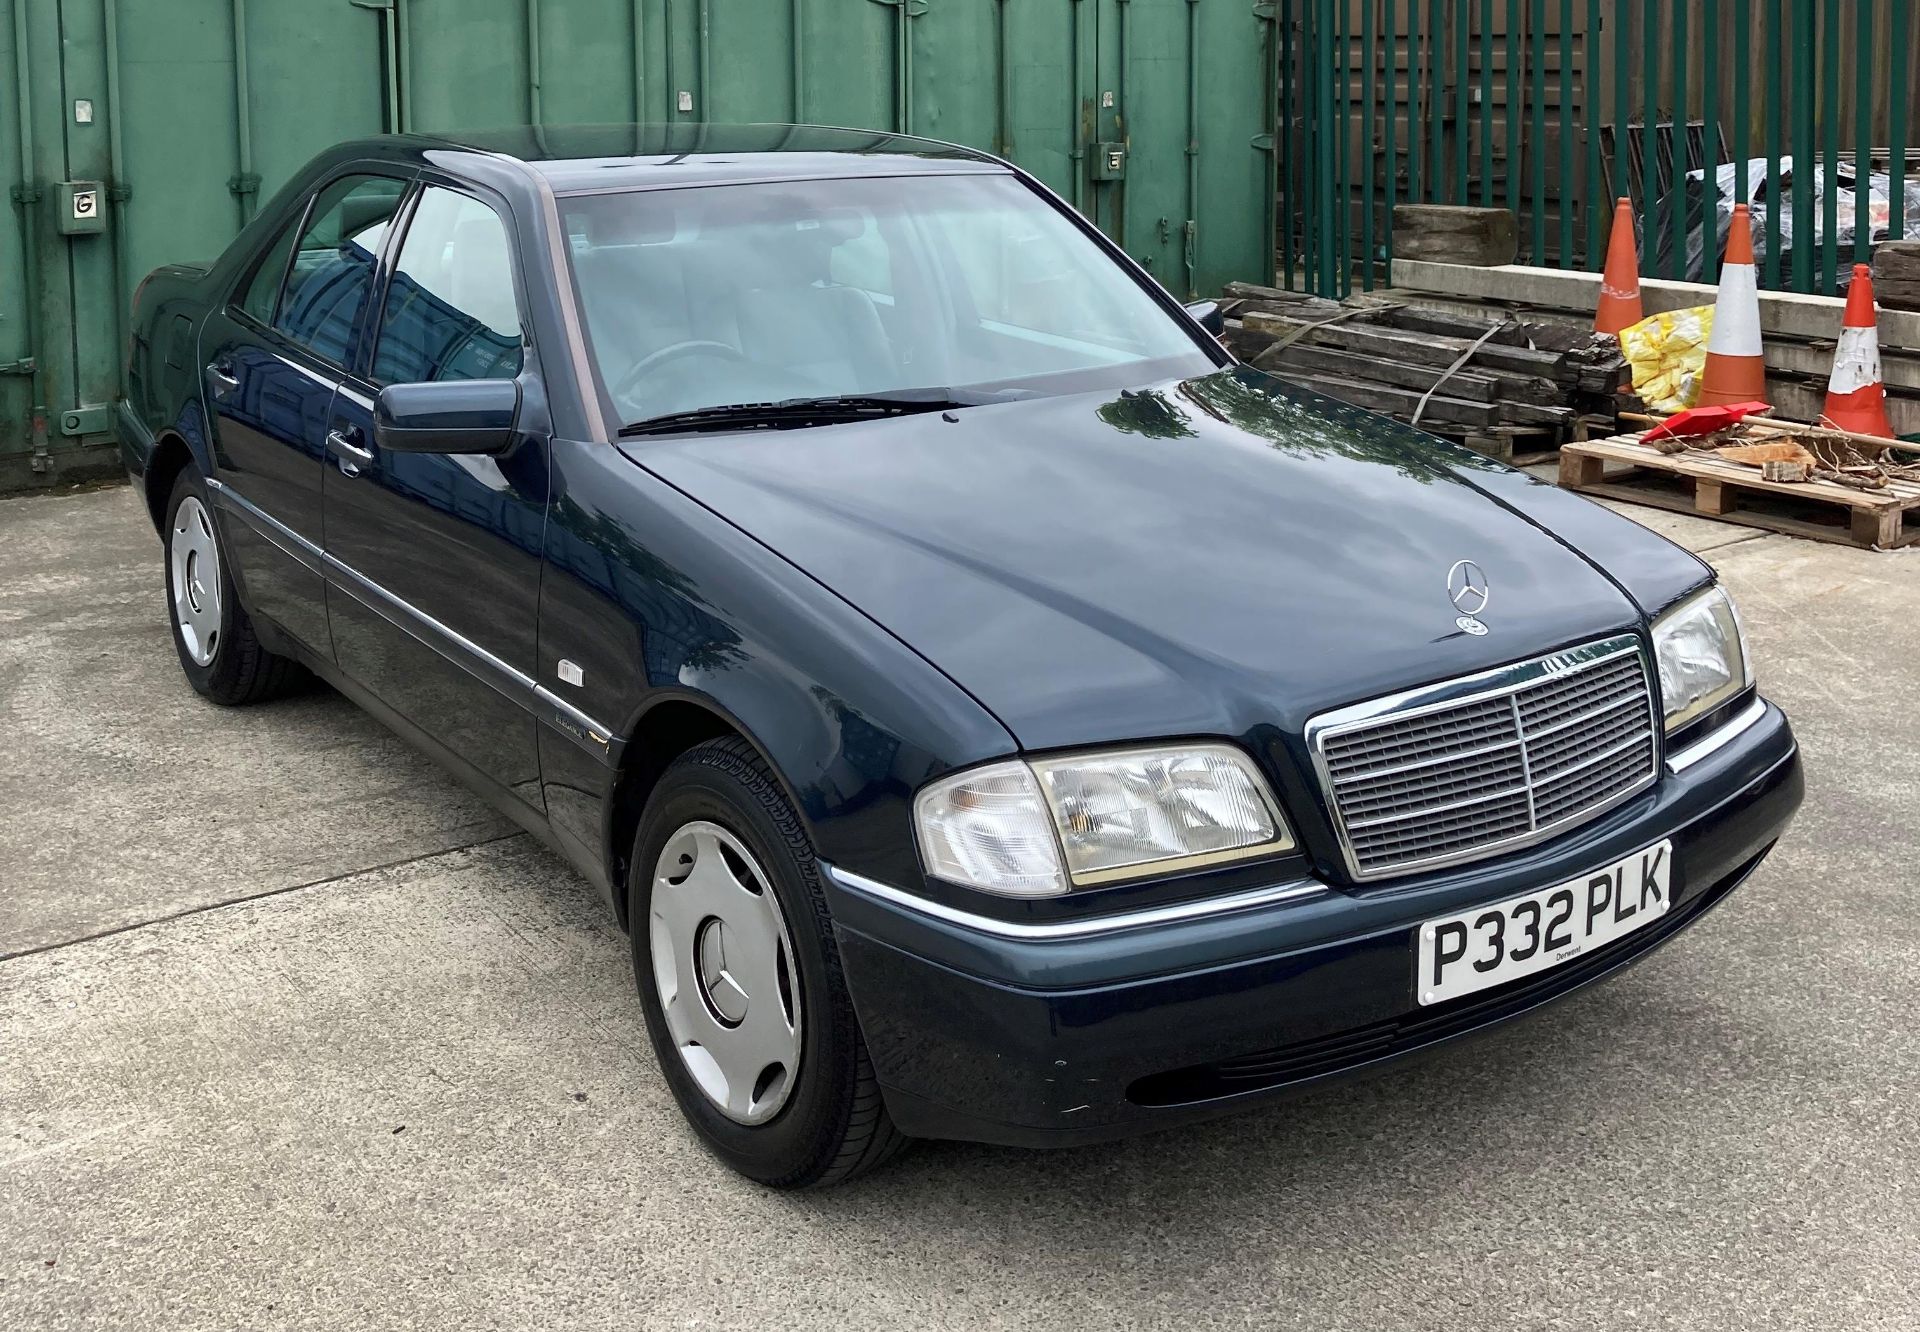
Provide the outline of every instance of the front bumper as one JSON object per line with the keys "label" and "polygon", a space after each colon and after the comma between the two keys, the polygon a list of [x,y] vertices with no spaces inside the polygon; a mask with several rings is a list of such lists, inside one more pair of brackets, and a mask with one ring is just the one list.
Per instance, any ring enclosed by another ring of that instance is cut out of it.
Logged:
{"label": "front bumper", "polygon": [[[1758,720],[1620,808],[1544,847],[1351,894],[1308,880],[1276,887],[1264,904],[1172,922],[1062,938],[1010,938],[932,914],[828,866],[824,876],[846,974],[892,1118],[907,1134],[1034,1146],[1079,1144],[1206,1118],[1362,1071],[1483,1031],[1608,975],[1643,957],[1727,896],[1764,858],[1799,807],[1804,787],[1797,748],[1785,716],[1768,703]],[[1422,1010],[1412,994],[1415,928],[1426,920],[1573,878],[1664,838],[1674,840],[1674,907],[1661,922],[1551,971]]]}

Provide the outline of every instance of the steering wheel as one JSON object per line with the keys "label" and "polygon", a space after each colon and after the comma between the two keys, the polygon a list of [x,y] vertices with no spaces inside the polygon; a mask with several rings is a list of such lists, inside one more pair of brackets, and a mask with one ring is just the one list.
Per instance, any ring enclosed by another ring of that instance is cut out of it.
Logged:
{"label": "steering wheel", "polygon": [[696,339],[681,342],[664,347],[644,357],[630,368],[613,391],[613,397],[628,401],[644,379],[660,367],[675,360],[694,355],[716,355],[735,362],[744,362],[747,358],[736,348],[723,342]]}

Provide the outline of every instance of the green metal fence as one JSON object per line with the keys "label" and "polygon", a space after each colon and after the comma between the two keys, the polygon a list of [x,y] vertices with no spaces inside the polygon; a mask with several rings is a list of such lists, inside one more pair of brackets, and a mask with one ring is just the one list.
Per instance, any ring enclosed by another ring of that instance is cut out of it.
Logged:
{"label": "green metal fence", "polygon": [[1502,205],[1517,214],[1522,262],[1566,268],[1598,268],[1614,196],[1629,195],[1641,226],[1642,275],[1714,280],[1731,203],[1752,204],[1764,286],[1827,293],[1885,237],[1920,236],[1920,168],[1908,141],[1920,108],[1912,69],[1920,54],[1911,0],[1286,0],[1280,74],[1283,207],[1278,266],[1286,284],[1339,295],[1387,282],[1395,203]]}

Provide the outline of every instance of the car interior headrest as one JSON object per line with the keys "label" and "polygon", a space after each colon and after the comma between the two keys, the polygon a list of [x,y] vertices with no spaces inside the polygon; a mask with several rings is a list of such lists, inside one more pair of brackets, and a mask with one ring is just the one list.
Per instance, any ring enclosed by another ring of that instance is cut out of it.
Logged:
{"label": "car interior headrest", "polygon": [[398,200],[397,195],[391,197],[369,193],[355,193],[341,201],[340,209],[340,236],[342,245],[352,240],[368,229],[390,220]]}

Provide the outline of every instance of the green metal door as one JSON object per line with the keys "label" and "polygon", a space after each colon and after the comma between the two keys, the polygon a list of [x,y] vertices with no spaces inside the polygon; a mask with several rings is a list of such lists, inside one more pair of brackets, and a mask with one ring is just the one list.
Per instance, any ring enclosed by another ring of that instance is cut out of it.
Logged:
{"label": "green metal door", "polygon": [[413,129],[627,121],[802,122],[893,129],[987,148],[1018,161],[1122,243],[1177,295],[1214,291],[1231,277],[1266,279],[1272,266],[1275,25],[1272,6],[1237,0],[402,0],[394,38],[401,53],[400,124]]}
{"label": "green metal door", "polygon": [[[1211,292],[1229,278],[1265,279],[1272,270],[1276,34],[1270,4],[1241,0],[0,0],[0,67],[13,73],[12,95],[0,97],[0,165],[12,188],[12,218],[0,224],[0,492],[115,464],[109,431],[133,286],[157,264],[213,257],[265,198],[318,149],[338,139],[383,131],[624,122],[808,122],[904,131],[989,149],[1020,163],[1113,235],[1177,296]],[[95,184],[93,223],[74,227],[73,185]]]}
{"label": "green metal door", "polygon": [[1085,211],[1175,294],[1185,298],[1216,291],[1228,279],[1266,281],[1271,274],[1274,209],[1272,146],[1277,33],[1271,6],[1203,0],[1081,0],[1074,8],[1093,29],[1083,37],[1079,73]]}
{"label": "green metal door", "polygon": [[[118,466],[111,442],[111,414],[125,352],[127,308],[139,277],[161,264],[216,256],[261,200],[318,150],[344,137],[377,132],[383,127],[382,13],[340,0],[13,0],[6,7],[1,67],[12,75],[0,161],[11,181],[12,226],[0,226],[0,492]],[[99,228],[79,231],[73,201],[92,192]]]}

